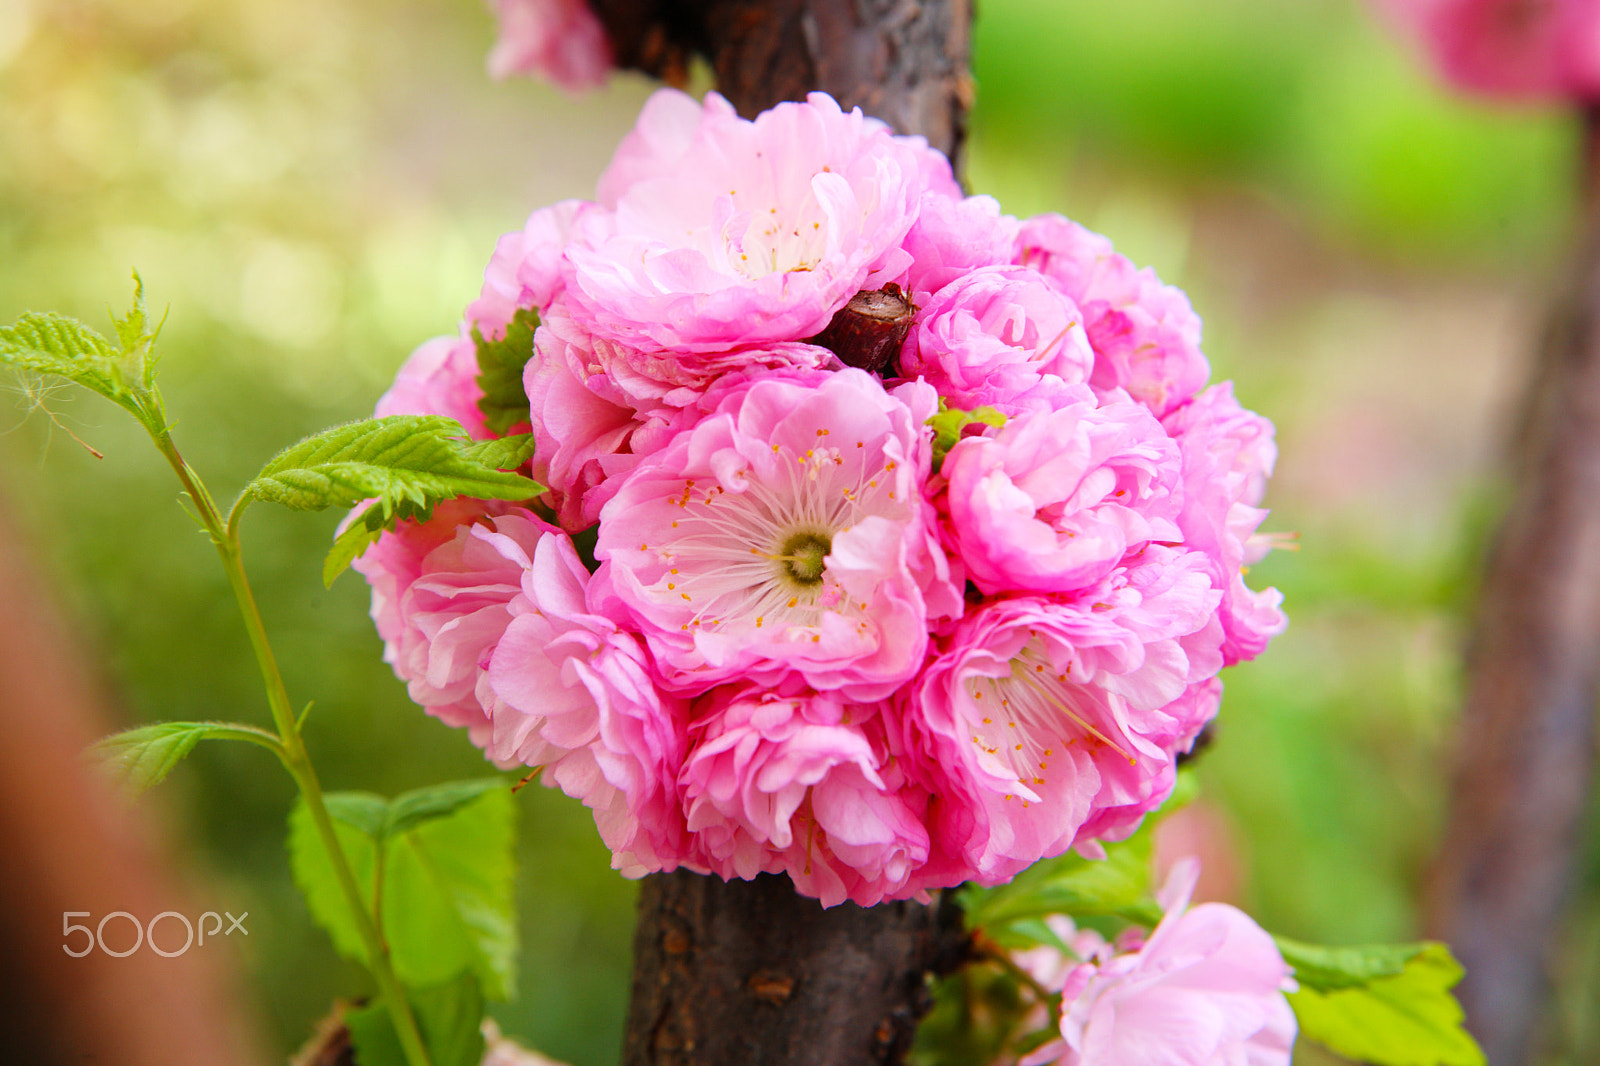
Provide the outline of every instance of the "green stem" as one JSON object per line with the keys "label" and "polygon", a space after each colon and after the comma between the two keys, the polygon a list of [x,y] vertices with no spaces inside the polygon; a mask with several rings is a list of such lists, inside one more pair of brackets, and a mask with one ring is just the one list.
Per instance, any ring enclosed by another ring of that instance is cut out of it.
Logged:
{"label": "green stem", "polygon": [[335,831],[257,605],[242,563],[241,548],[235,520],[225,524],[212,498],[197,475],[181,457],[164,426],[146,422],[146,428],[195,505],[199,517],[216,548],[236,598],[266,687],[270,711],[282,745],[281,757],[297,785],[351,911],[368,956],[368,966],[388,1007],[409,1066],[432,1066],[415,1019],[390,962],[390,957]]}

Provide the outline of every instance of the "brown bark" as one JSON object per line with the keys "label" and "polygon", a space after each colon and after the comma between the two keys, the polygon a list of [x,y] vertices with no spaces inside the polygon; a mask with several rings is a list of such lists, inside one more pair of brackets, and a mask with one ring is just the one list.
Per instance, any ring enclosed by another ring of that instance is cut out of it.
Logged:
{"label": "brown bark", "polygon": [[967,946],[959,910],[947,900],[933,907],[902,901],[865,909],[848,902],[826,910],[814,900],[797,896],[787,876],[763,875],[752,881],[731,882],[680,871],[648,877],[642,887],[635,943],[635,974],[623,1056],[624,1066],[689,1066],[693,1064],[761,1064],[765,1066],[872,1066],[903,1061],[920,1018],[930,1005],[927,975],[951,971],[964,960]]}
{"label": "brown bark", "polygon": [[1467,972],[1459,990],[1469,1029],[1481,1040],[1491,1066],[1511,1066],[1533,1060],[1532,1037],[1546,986],[1545,957],[1557,934],[1570,889],[1594,771],[1597,685],[1600,681],[1600,209],[1594,115],[1589,116],[1590,177],[1584,240],[1570,284],[1551,314],[1523,405],[1521,429],[1513,451],[1514,496],[1490,552],[1468,652],[1467,687],[1447,831],[1430,880],[1427,906],[1430,931],[1451,943]]}
{"label": "brown bark", "polygon": [[618,66],[639,70],[675,85],[685,81],[691,54],[703,55],[711,64],[719,89],[746,118],[785,100],[798,100],[817,88],[831,94],[846,108],[858,106],[904,133],[922,135],[959,165],[973,89],[969,68],[971,0],[589,0],[609,32]]}
{"label": "brown bark", "polygon": [[[906,901],[866,909],[847,903],[828,910],[795,892],[788,878],[765,875],[751,882],[730,882],[682,871],[649,877],[642,885],[632,998],[623,1049],[627,1066],[778,1066],[822,1063],[845,1066],[903,1062],[919,1019],[928,1007],[927,975],[958,965],[968,948],[958,910],[948,901],[933,908]],[[589,0],[607,28],[618,64],[682,85],[693,53],[709,59],[720,90],[745,117],[818,88],[887,122],[900,134],[920,134],[958,165],[973,88],[968,68],[970,0]]]}

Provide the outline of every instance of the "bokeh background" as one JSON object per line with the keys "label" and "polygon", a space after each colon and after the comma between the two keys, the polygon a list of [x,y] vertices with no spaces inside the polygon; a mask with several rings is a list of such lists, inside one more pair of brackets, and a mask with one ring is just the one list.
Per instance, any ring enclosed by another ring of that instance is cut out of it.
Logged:
{"label": "bokeh background", "polygon": [[[1251,578],[1283,589],[1293,624],[1260,661],[1230,670],[1217,744],[1199,763],[1207,800],[1184,830],[1210,857],[1212,885],[1276,931],[1308,940],[1354,942],[1415,936],[1418,889],[1441,819],[1464,620],[1484,539],[1503,498],[1496,462],[1541,317],[1572,242],[1577,125],[1558,111],[1496,109],[1450,97],[1356,0],[985,0],[978,8],[970,185],[1019,215],[1055,209],[1113,237],[1121,251],[1187,290],[1204,319],[1214,374],[1278,424],[1281,453],[1268,529],[1299,532],[1301,551],[1272,555]],[[136,266],[155,309],[167,308],[162,379],[180,448],[225,499],[282,445],[335,421],[364,416],[412,347],[455,326],[498,236],[553,199],[586,195],[651,86],[629,75],[581,99],[529,82],[492,84],[482,74],[493,26],[478,0],[0,0],[0,321],[30,309],[58,309],[106,329],[106,308],[125,308]],[[176,504],[177,485],[129,419],[93,396],[9,377],[0,387],[0,502],[23,528],[128,726],[155,719],[267,718],[252,662],[216,559]],[[336,519],[256,508],[245,523],[247,558],[294,697],[315,702],[307,734],[326,786],[394,792],[487,769],[467,741],[413,708],[381,659],[358,574],[322,590],[319,565]],[[201,903],[252,914],[242,956],[262,1033],[278,1052],[298,1046],[335,997],[365,990],[311,924],[288,876],[282,838],[292,784],[257,748],[209,744],[141,802],[169,823]],[[582,807],[536,787],[520,792],[521,998],[494,1011],[507,1031],[577,1066],[615,1062],[626,997],[634,886],[615,875]],[[1600,1062],[1600,848],[1590,847],[1545,1026],[1549,1064]]]}

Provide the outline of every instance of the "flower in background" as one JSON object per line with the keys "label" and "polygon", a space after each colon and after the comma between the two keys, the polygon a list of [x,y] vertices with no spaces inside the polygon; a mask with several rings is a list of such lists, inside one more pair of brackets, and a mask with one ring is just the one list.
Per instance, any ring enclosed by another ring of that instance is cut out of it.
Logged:
{"label": "flower in background", "polygon": [[1461,89],[1490,95],[1558,100],[1592,101],[1600,97],[1600,3],[1595,0],[1374,0],[1425,47],[1443,76]]}
{"label": "flower in background", "polygon": [[1082,961],[1074,967],[1055,949],[1037,948],[1016,960],[1047,987],[1061,991],[1060,1037],[1022,1059],[1022,1066],[1274,1066],[1288,1066],[1298,1025],[1284,993],[1295,988],[1290,971],[1271,936],[1240,910],[1220,902],[1188,906],[1200,867],[1193,859],[1176,865],[1160,897],[1166,914],[1147,939],[1139,929],[1130,929],[1111,944],[1091,930],[1076,930],[1069,919],[1055,918],[1052,927]]}
{"label": "flower in background", "polygon": [[613,64],[610,43],[599,20],[584,0],[490,0],[499,28],[499,36],[488,57],[489,74],[497,79],[513,74],[536,74],[569,91],[601,86]]}

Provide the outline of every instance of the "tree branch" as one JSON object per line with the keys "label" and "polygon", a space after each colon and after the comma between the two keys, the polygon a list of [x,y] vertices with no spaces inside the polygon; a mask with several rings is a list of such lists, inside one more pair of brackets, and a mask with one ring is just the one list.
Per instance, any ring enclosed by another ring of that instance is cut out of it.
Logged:
{"label": "tree branch", "polygon": [[959,165],[974,86],[969,72],[971,0],[589,0],[610,34],[617,64],[681,85],[686,78],[691,55],[700,54],[710,62],[720,91],[748,118],[784,100],[798,100],[817,88],[833,95],[845,109],[854,106],[889,123],[897,132],[922,135]]}
{"label": "tree branch", "polygon": [[1514,497],[1489,554],[1467,657],[1468,680],[1447,831],[1428,886],[1428,921],[1432,931],[1451,943],[1467,972],[1459,990],[1469,1025],[1495,1066],[1532,1061],[1531,1039],[1547,981],[1544,966],[1567,902],[1594,772],[1597,687],[1600,683],[1600,194],[1600,128],[1592,111],[1588,117],[1587,234],[1568,288],[1552,312],[1525,397],[1512,462]]}

